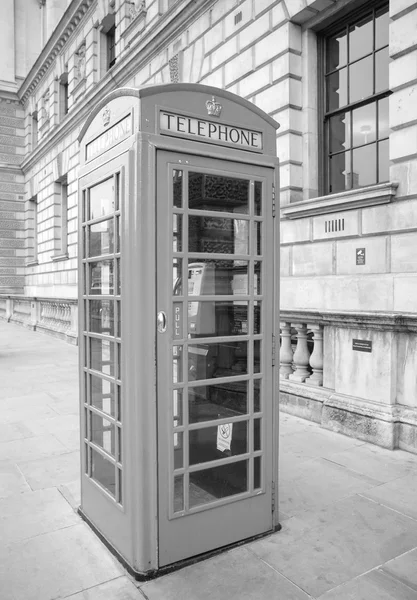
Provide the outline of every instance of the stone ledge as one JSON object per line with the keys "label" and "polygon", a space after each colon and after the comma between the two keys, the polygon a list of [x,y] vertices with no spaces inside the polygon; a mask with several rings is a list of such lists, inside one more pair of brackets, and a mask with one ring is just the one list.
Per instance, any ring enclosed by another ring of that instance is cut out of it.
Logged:
{"label": "stone ledge", "polygon": [[403,405],[390,405],[373,402],[361,398],[339,394],[328,388],[313,388],[305,384],[295,384],[285,380],[279,380],[280,398],[280,410],[287,413],[316,422],[324,428],[390,449],[399,448],[417,454],[417,408],[408,407]]}
{"label": "stone ledge", "polygon": [[385,183],[358,189],[323,196],[309,200],[298,201],[281,208],[281,216],[288,219],[296,219],[319,215],[332,213],[390,203],[395,195],[399,184],[396,181],[391,183]]}
{"label": "stone ledge", "polygon": [[417,314],[413,313],[397,313],[354,311],[330,311],[288,310],[282,309],[280,312],[280,321],[295,323],[299,322],[308,323],[316,323],[326,326],[335,326],[346,329],[367,329],[383,331],[417,332]]}

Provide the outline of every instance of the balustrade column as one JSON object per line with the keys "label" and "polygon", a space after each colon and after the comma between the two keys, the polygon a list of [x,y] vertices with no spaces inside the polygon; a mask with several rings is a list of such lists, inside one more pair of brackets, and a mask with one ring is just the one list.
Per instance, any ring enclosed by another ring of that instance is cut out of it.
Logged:
{"label": "balustrade column", "polygon": [[296,382],[303,383],[311,375],[308,368],[310,355],[307,344],[307,327],[305,324],[298,323],[292,325],[297,331],[297,346],[293,358],[295,369],[293,374],[289,375],[288,379]]}
{"label": "balustrade column", "polygon": [[311,324],[307,327],[313,331],[314,348],[310,358],[310,365],[313,371],[312,375],[306,380],[306,383],[316,386],[323,386],[323,366],[324,362],[323,357],[323,329],[322,325],[316,324]]}
{"label": "balustrade column", "polygon": [[293,373],[292,362],[293,364],[293,353],[291,345],[291,324],[287,322],[280,323],[281,333],[280,363],[280,378],[284,379],[288,379],[289,375]]}

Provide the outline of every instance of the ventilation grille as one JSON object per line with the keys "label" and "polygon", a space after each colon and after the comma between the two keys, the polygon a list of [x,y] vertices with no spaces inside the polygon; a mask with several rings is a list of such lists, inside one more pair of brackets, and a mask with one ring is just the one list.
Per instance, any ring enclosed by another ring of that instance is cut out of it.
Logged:
{"label": "ventilation grille", "polygon": [[242,12],[243,11],[241,11],[236,14],[235,13],[234,20],[234,24],[236,25],[241,22],[243,17]]}
{"label": "ventilation grille", "polygon": [[344,231],[345,227],[345,225],[344,218],[340,219],[336,219],[325,221],[325,233],[330,233],[335,232]]}

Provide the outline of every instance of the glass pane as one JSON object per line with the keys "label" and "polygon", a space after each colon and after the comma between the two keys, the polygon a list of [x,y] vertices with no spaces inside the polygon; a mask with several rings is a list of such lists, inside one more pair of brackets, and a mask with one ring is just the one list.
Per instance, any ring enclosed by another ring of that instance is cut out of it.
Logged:
{"label": "glass pane", "polygon": [[115,198],[114,179],[112,177],[107,180],[90,188],[89,201],[89,212],[88,219],[96,219],[113,213],[115,209]]}
{"label": "glass pane", "polygon": [[114,302],[111,300],[103,300],[92,300],[89,302],[90,320],[89,331],[92,332],[105,335],[114,336]]}
{"label": "glass pane", "polygon": [[329,143],[330,153],[333,153],[343,151],[350,147],[350,128],[351,124],[350,113],[341,113],[329,119]]}
{"label": "glass pane", "polygon": [[90,374],[90,391],[91,405],[113,417],[115,417],[115,385],[112,383],[106,380]]}
{"label": "glass pane", "polygon": [[121,337],[121,303],[119,300],[117,303],[116,301],[117,311],[117,334],[116,332],[117,337]]}
{"label": "glass pane", "polygon": [[193,345],[189,344],[188,377],[190,381],[214,378],[225,377],[239,376],[247,374],[247,353],[248,345],[246,341],[244,342],[214,343]]}
{"label": "glass pane", "polygon": [[254,373],[260,373],[261,371],[261,340],[255,340],[254,343]]}
{"label": "glass pane", "polygon": [[372,13],[359,22],[349,28],[349,62],[352,62],[372,52],[373,48],[373,22]]}
{"label": "glass pane", "polygon": [[116,252],[120,254],[121,246],[120,242],[121,238],[121,221],[120,217],[117,217],[116,220]]}
{"label": "glass pane", "polygon": [[173,170],[173,203],[175,207],[182,208],[182,190],[183,172],[180,170]]}
{"label": "glass pane", "polygon": [[248,334],[248,301],[200,301],[200,302],[188,302],[188,332],[191,337],[229,336],[244,335]]}
{"label": "glass pane", "polygon": [[261,457],[255,457],[254,460],[254,489],[261,488]]}
{"label": "glass pane", "polygon": [[203,173],[189,172],[189,208],[193,209],[210,210],[226,212],[239,212],[245,214],[249,213],[249,181],[247,180],[230,177],[217,176]]}
{"label": "glass pane", "polygon": [[115,376],[115,366],[114,345],[115,344],[107,340],[92,338],[90,340],[90,362],[91,368],[110,376]]}
{"label": "glass pane", "polygon": [[183,347],[173,345],[173,383],[178,383],[183,381]]}
{"label": "glass pane", "polygon": [[123,498],[123,487],[122,483],[123,483],[122,475],[122,471],[119,469],[117,469],[117,472],[119,480],[119,496],[118,501],[121,505],[122,504]]}
{"label": "glass pane", "polygon": [[350,103],[358,101],[373,95],[373,56],[370,56],[355,63],[349,67],[349,74],[350,78],[349,83],[349,101]]}
{"label": "glass pane", "polygon": [[333,37],[327,39],[326,50],[326,73],[330,72],[345,65],[347,60],[347,40],[346,29]]}
{"label": "glass pane", "polygon": [[189,388],[189,422],[194,423],[240,416],[248,413],[248,381],[240,381],[238,382],[230,382],[214,385],[198,386]]}
{"label": "glass pane", "polygon": [[386,48],[375,53],[375,93],[381,92],[389,89],[389,50],[387,46]]}
{"label": "glass pane", "polygon": [[114,221],[112,218],[90,226],[89,241],[89,256],[91,257],[114,253]]}
{"label": "glass pane", "polygon": [[211,295],[244,295],[248,294],[248,261],[218,260],[206,259],[196,262],[191,258],[188,265],[188,296]]}
{"label": "glass pane", "polygon": [[338,71],[326,77],[326,101],[327,111],[333,111],[347,104],[347,68],[343,68]]}
{"label": "glass pane", "polygon": [[254,214],[259,217],[262,213],[262,182],[258,181],[255,181],[254,188]]}
{"label": "glass pane", "polygon": [[389,102],[388,98],[384,98],[378,102],[378,138],[380,139],[388,137],[390,129],[389,126]]}
{"label": "glass pane", "polygon": [[91,425],[90,440],[102,448],[107,452],[113,456],[115,456],[115,426],[111,422],[97,414],[93,413],[92,412],[90,421]]}
{"label": "glass pane", "polygon": [[389,44],[389,13],[387,7],[376,12],[375,29],[375,48],[378,49]]}
{"label": "glass pane", "polygon": [[359,148],[353,151],[353,172],[356,184],[352,187],[360,187],[377,183],[376,170],[376,144],[370,144],[370,145]]}
{"label": "glass pane", "polygon": [[116,387],[117,398],[118,414],[118,421],[121,421],[122,419],[122,398],[121,393],[122,393],[120,384],[119,386],[118,384]]}
{"label": "glass pane", "polygon": [[254,264],[254,292],[252,292],[256,295],[261,295],[262,293],[262,262],[260,261],[255,261]]}
{"label": "glass pane", "polygon": [[208,503],[218,499],[233,496],[247,491],[248,487],[248,461],[246,460],[227,465],[223,465],[190,473],[189,498],[190,508]]}
{"label": "glass pane", "polygon": [[121,264],[120,259],[116,259],[117,272],[116,291],[116,295],[120,295],[121,291]]}
{"label": "glass pane", "polygon": [[248,254],[249,250],[249,221],[241,219],[235,219],[206,216],[201,216],[189,215],[189,252],[196,252],[214,253],[231,254]]}
{"label": "glass pane", "polygon": [[121,462],[122,462],[122,431],[120,427],[117,427],[118,441],[118,461]]}
{"label": "glass pane", "polygon": [[99,483],[114,497],[115,495],[115,465],[91,447],[91,477]]}
{"label": "glass pane", "polygon": [[114,277],[114,264],[113,260],[104,260],[102,261],[92,262],[89,264],[90,274],[90,288],[89,293],[93,295],[112,295],[114,291],[113,287]]}
{"label": "glass pane", "polygon": [[382,182],[389,181],[390,177],[389,176],[389,169],[390,165],[389,154],[389,140],[384,140],[378,144],[378,150],[379,154],[378,159],[378,182]]}
{"label": "glass pane", "polygon": [[179,296],[183,294],[182,275],[182,259],[174,258],[173,261],[173,296]]}
{"label": "glass pane", "polygon": [[253,402],[254,404],[254,412],[259,412],[262,410],[261,403],[261,380],[259,379],[255,379],[253,385],[254,383],[254,398]]}
{"label": "glass pane", "polygon": [[182,252],[182,224],[183,220],[182,215],[177,214],[173,214],[173,252]]}
{"label": "glass pane", "polygon": [[253,425],[254,429],[254,451],[262,450],[261,449],[261,419],[254,419]]}
{"label": "glass pane", "polygon": [[369,143],[375,141],[376,137],[376,103],[372,103],[352,111],[352,122],[353,144],[354,147]]}
{"label": "glass pane", "polygon": [[117,349],[118,363],[118,379],[120,380],[122,379],[122,375],[121,352],[121,344],[116,344]]}
{"label": "glass pane", "polygon": [[177,427],[183,424],[183,390],[173,390],[173,427]]}
{"label": "glass pane", "polygon": [[243,454],[248,451],[248,421],[236,422],[189,431],[189,457],[190,465],[199,464],[227,457]]}
{"label": "glass pane", "polygon": [[262,255],[262,223],[258,222],[254,222],[255,236],[255,250],[257,256]]}
{"label": "glass pane", "polygon": [[174,452],[174,469],[178,469],[183,468],[183,432],[177,432],[173,434]]}
{"label": "glass pane", "polygon": [[256,336],[256,334],[260,334],[262,332],[261,325],[261,303],[255,302],[254,309],[254,315],[253,332]]}
{"label": "glass pane", "polygon": [[184,510],[184,485],[183,476],[179,475],[174,477],[174,512],[179,512]]}
{"label": "glass pane", "polygon": [[350,172],[350,152],[334,155],[329,157],[329,189],[330,193],[335,193],[352,187],[351,181],[353,176]]}

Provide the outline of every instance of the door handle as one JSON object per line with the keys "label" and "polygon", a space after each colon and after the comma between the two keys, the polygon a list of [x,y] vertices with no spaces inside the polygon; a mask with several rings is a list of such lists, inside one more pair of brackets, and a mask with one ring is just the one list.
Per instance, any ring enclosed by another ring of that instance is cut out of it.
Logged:
{"label": "door handle", "polygon": [[157,329],[159,333],[165,333],[167,329],[167,317],[165,312],[163,311],[159,311],[157,317]]}

